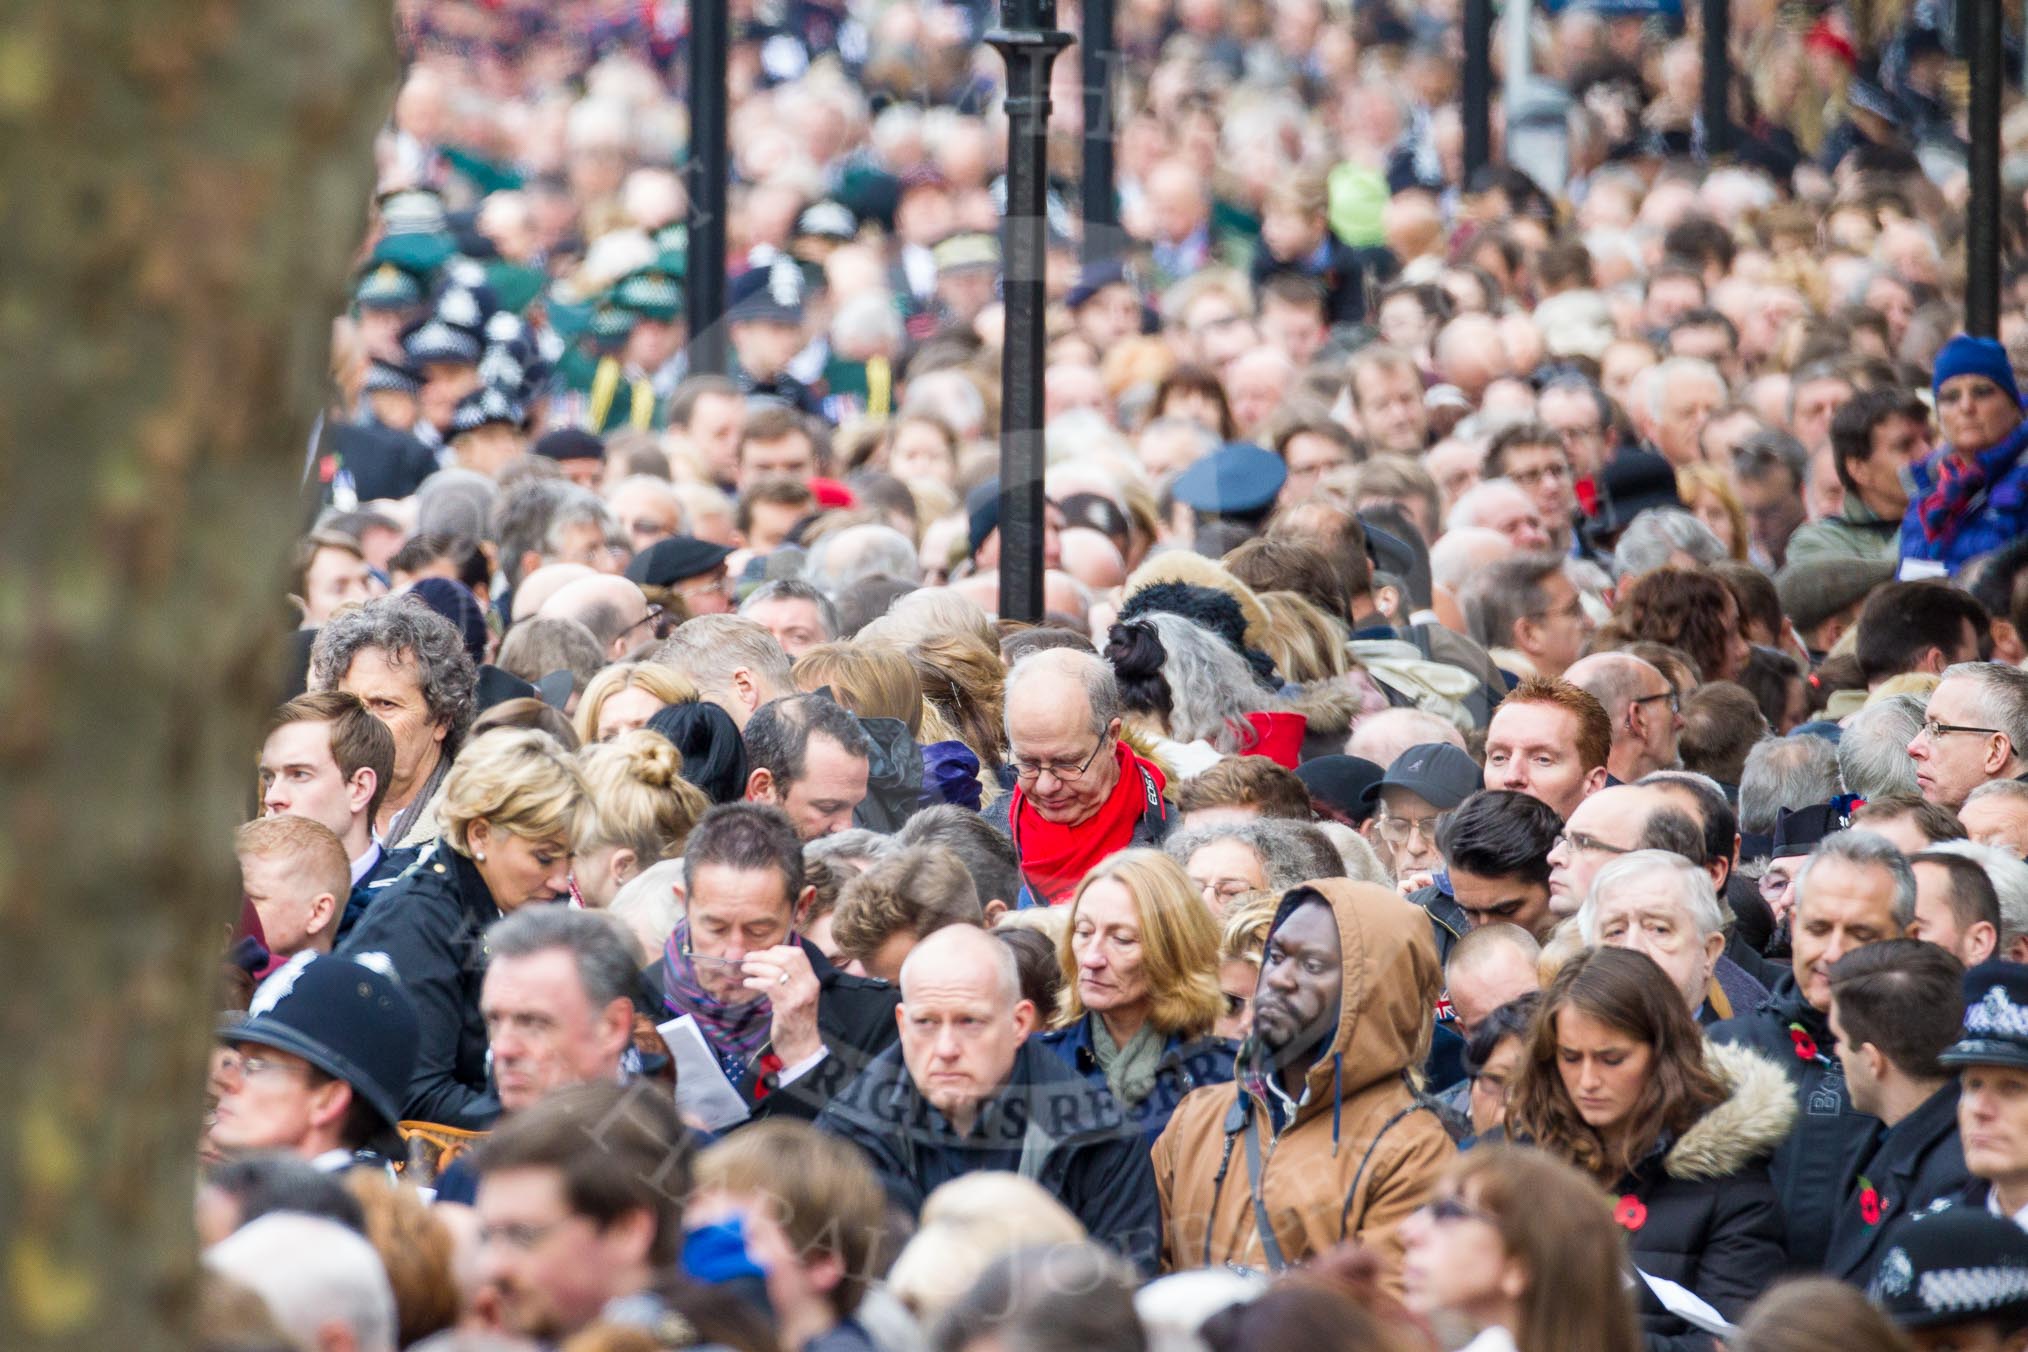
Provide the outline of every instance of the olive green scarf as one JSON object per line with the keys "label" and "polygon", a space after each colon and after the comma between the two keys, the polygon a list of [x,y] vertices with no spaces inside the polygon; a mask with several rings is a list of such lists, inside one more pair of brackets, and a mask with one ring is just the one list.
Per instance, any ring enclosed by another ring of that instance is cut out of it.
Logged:
{"label": "olive green scarf", "polygon": [[1126,1108],[1137,1104],[1147,1097],[1154,1086],[1166,1038],[1151,1023],[1144,1022],[1123,1048],[1116,1044],[1103,1019],[1091,1012],[1092,1048],[1114,1097]]}

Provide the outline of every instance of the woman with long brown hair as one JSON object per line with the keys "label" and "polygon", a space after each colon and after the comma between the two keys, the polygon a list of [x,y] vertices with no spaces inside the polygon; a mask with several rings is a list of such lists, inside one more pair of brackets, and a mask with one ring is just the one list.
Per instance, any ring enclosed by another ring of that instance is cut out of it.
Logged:
{"label": "woman with long brown hair", "polygon": [[1605,947],[1585,951],[1564,965],[1544,994],[1508,1112],[1512,1134],[1570,1163],[1609,1190],[1636,1269],[1641,1321],[1649,1348],[1704,1352],[1710,1339],[1664,1308],[1647,1277],[1677,1283],[1734,1321],[1785,1267],[1784,1224],[1766,1161],[1792,1127],[1797,1105],[1785,1071],[1745,1048],[1707,1045],[1671,980],[1644,953]]}
{"label": "woman with long brown hair", "polygon": [[1427,1319],[1446,1346],[1466,1345],[1479,1352],[1634,1352],[1640,1340],[1625,1274],[1624,1252],[1608,1198],[1591,1178],[1543,1152],[1492,1144],[1458,1155],[1437,1184],[1432,1199],[1404,1223],[1403,1297],[1411,1310]]}
{"label": "woman with long brown hair", "polygon": [[1650,640],[1679,648],[1696,663],[1705,682],[1736,680],[1750,656],[1750,646],[1744,636],[1738,604],[1731,590],[1717,577],[1706,571],[1664,566],[1635,578],[1622,587],[1614,615],[1602,631],[1600,648]]}

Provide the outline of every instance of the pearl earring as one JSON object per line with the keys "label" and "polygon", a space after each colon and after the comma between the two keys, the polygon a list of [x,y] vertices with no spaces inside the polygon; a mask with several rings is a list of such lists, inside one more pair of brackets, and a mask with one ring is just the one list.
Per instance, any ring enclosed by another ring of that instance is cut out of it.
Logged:
{"label": "pearl earring", "polygon": [[474,858],[478,862],[485,862],[486,856],[483,851],[475,852]]}

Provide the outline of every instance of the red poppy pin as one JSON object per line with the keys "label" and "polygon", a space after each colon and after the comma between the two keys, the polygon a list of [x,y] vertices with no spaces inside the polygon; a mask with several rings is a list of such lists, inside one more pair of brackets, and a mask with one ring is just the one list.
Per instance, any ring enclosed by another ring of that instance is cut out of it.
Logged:
{"label": "red poppy pin", "polygon": [[756,1063],[755,1098],[757,1102],[767,1097],[774,1087],[776,1077],[782,1069],[784,1064],[779,1055],[772,1051],[768,1051],[761,1056]]}
{"label": "red poppy pin", "polygon": [[1796,1056],[1801,1060],[1807,1061],[1816,1059],[1819,1054],[1819,1049],[1814,1039],[1800,1023],[1791,1023],[1788,1027],[1789,1033]]}
{"label": "red poppy pin", "polygon": [[1876,1226],[1881,1222],[1884,1212],[1883,1200],[1878,1192],[1868,1179],[1862,1176],[1858,1181],[1860,1185],[1859,1208],[1862,1221],[1869,1226]]}
{"label": "red poppy pin", "polygon": [[1614,1209],[1614,1220],[1628,1231],[1639,1231],[1644,1225],[1648,1215],[1648,1209],[1639,1197],[1632,1195],[1619,1197]]}
{"label": "red poppy pin", "polygon": [[318,473],[319,481],[323,484],[328,485],[334,482],[337,470],[337,457],[329,454],[319,457],[318,466]]}

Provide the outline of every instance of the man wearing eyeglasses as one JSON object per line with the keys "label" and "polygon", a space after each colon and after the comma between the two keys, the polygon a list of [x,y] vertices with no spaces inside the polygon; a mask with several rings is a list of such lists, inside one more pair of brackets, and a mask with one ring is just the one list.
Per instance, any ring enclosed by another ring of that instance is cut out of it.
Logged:
{"label": "man wearing eyeglasses", "polygon": [[1462,748],[1445,743],[1425,743],[1409,747],[1394,759],[1381,779],[1365,791],[1364,801],[1379,806],[1362,830],[1370,839],[1378,837],[1396,878],[1405,883],[1419,874],[1432,873],[1443,866],[1436,839],[1446,816],[1480,788],[1480,768]]}
{"label": "man wearing eyeglasses", "polygon": [[324,1172],[339,1172],[369,1158],[391,1158],[399,1148],[393,1133],[415,1057],[417,1021],[413,1005],[398,983],[374,968],[346,959],[304,952],[271,974],[256,992],[245,1020],[222,1029],[218,1037],[229,1053],[213,1078],[220,1095],[209,1132],[210,1145],[227,1154],[269,1150],[297,1155]]}
{"label": "man wearing eyeglasses", "polygon": [[2019,750],[2028,743],[2028,673],[1998,663],[1974,662],[1949,666],[1930,698],[1923,723],[1906,750],[1916,765],[1916,780],[1924,799],[1955,811],[1961,807],[1973,789],[1990,781],[2022,778],[2028,767]]}
{"label": "man wearing eyeglasses", "polygon": [[690,1015],[726,1079],[757,1115],[784,1114],[812,1120],[832,1095],[894,1041],[897,994],[889,984],[844,973],[799,932],[816,891],[805,879],[800,838],[780,809],[752,802],[716,806],[701,818],[685,843],[684,882],[675,891],[683,916],[644,978],[670,1019]]}
{"label": "man wearing eyeglasses", "polygon": [[1653,772],[1674,767],[1679,761],[1679,739],[1684,726],[1678,694],[1667,677],[1651,663],[1624,653],[1610,652],[1589,655],[1572,664],[1563,674],[1564,680],[1594,696],[1606,710],[1613,734],[1606,762],[1610,780],[1629,785]]}
{"label": "man wearing eyeglasses", "polygon": [[573,619],[585,625],[599,642],[608,661],[619,661],[640,644],[658,638],[654,628],[660,611],[650,606],[640,586],[626,578],[600,574],[569,581],[541,605],[537,616]]}
{"label": "man wearing eyeglasses", "polygon": [[1506,479],[1532,496],[1555,554],[1564,557],[1571,552],[1578,509],[1571,458],[1557,429],[1532,421],[1509,426],[1496,435],[1488,448],[1481,471],[1483,480]]}
{"label": "man wearing eyeglasses", "polygon": [[[1606,788],[1579,803],[1548,851],[1550,910],[1558,918],[1578,913],[1599,870],[1614,858],[1645,848],[1671,849],[1703,865],[1701,831],[1688,816],[1653,789],[1624,785]],[[1681,826],[1664,840],[1651,839],[1650,825],[1656,817],[1667,815]]]}
{"label": "man wearing eyeglasses", "polygon": [[1175,810],[1165,796],[1166,781],[1160,769],[1134,752],[1121,738],[1122,704],[1112,667],[1093,653],[1051,648],[1017,660],[1006,685],[1005,719],[1016,782],[999,823],[1013,839],[1023,877],[1024,905],[1052,905],[1067,898],[1094,863],[1129,845],[1158,844],[1169,833]]}

